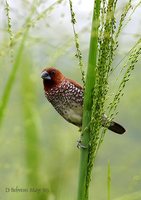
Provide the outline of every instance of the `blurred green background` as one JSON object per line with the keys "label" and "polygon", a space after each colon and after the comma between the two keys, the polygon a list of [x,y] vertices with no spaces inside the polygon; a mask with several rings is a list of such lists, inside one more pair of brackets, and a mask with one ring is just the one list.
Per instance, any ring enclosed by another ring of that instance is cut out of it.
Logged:
{"label": "blurred green background", "polygon": [[[7,6],[6,1],[0,0],[0,15],[1,19],[0,28],[0,82],[1,88],[0,93],[1,97],[0,106],[5,105],[4,114],[0,113],[0,199],[5,200],[22,200],[29,199],[69,200],[76,199],[77,191],[80,152],[76,147],[76,142],[79,137],[79,133],[78,128],[68,123],[61,118],[47,101],[44,95],[42,82],[40,75],[43,68],[47,66],[55,66],[67,76],[81,83],[81,76],[77,60],[75,57],[75,48],[68,1],[61,1],[59,2],[51,0],[47,1],[37,1],[23,0],[9,1]],[[127,129],[127,134],[120,136],[112,133],[108,131],[97,156],[90,189],[90,199],[103,200],[107,199],[107,170],[108,162],[110,162],[111,172],[111,200],[137,200],[141,199],[141,122],[141,91],[140,87],[141,81],[140,77],[141,71],[139,60],[128,83],[118,109],[119,113],[116,118],[117,121],[122,123]],[[91,24],[92,4],[91,0],[84,2],[80,0],[78,1],[73,1],[77,20],[76,25],[80,40],[80,47],[82,51],[85,67],[87,62],[89,42],[89,35]],[[116,66],[133,45],[140,37],[141,29],[139,25],[141,20],[140,13],[141,9],[139,7],[132,17],[132,19],[124,29],[120,38],[120,47],[118,50],[115,61]],[[115,85],[118,69],[111,74],[111,84]],[[120,12],[124,5],[119,3],[116,15],[119,20]],[[36,188],[42,191],[30,191],[30,187],[36,190]],[[6,96],[3,103],[3,94]],[[8,80],[10,84],[6,87]],[[115,92],[111,91],[110,95]]]}

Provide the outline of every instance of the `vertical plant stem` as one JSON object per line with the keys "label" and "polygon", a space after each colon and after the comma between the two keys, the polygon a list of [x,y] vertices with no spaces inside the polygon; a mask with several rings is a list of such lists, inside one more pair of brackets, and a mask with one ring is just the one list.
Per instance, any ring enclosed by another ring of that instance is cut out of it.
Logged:
{"label": "vertical plant stem", "polygon": [[[100,8],[100,0],[95,0],[95,2],[93,12],[92,25],[90,41],[89,53],[88,64],[87,74],[86,79],[86,83],[84,101],[83,115],[82,136],[82,142],[87,148],[89,144],[90,134],[89,124],[91,120],[91,113],[93,100],[92,95],[95,82],[95,77],[96,73],[95,71],[97,59],[98,38],[98,36],[99,18]],[[79,179],[78,194],[78,200],[84,200],[88,199],[88,190],[86,186],[87,169],[88,165],[88,158],[89,148],[85,149],[81,148],[80,163]]]}
{"label": "vertical plant stem", "polygon": [[75,55],[78,59],[81,73],[82,77],[83,86],[85,87],[85,74],[83,69],[84,63],[83,65],[82,53],[80,49],[79,38],[78,34],[75,29],[76,20],[74,11],[73,10],[72,0],[69,0],[70,7],[71,19],[73,29],[74,37],[75,44],[76,50],[76,55]]}
{"label": "vertical plant stem", "polygon": [[111,188],[111,173],[110,162],[108,162],[108,166],[107,175],[107,200],[108,200],[112,199],[110,198]]}
{"label": "vertical plant stem", "polygon": [[[27,58],[25,63],[24,61],[24,69],[23,67],[21,71],[22,81],[21,95],[22,97],[22,106],[24,117],[24,121],[23,119],[24,125],[25,145],[25,159],[27,171],[27,184],[29,188],[41,188],[42,181],[41,183],[40,181],[39,170],[40,164],[39,137],[38,139],[39,131],[36,109],[36,90],[34,84],[34,83],[31,78],[30,74],[32,74],[31,65],[31,63],[27,64]],[[42,200],[46,199],[46,194],[42,192],[30,192],[30,199],[38,200],[38,199]]]}
{"label": "vertical plant stem", "polygon": [[24,48],[24,45],[28,35],[29,30],[31,26],[29,26],[28,23],[29,23],[34,12],[35,11],[34,4],[33,5],[32,9],[31,7],[31,12],[29,16],[26,21],[26,22],[28,26],[26,28],[23,34],[23,36],[20,44],[19,47],[12,69],[7,81],[2,97],[0,103],[0,126],[1,126],[3,119],[4,113],[9,100],[10,95],[12,88],[13,87],[16,76],[16,74],[20,66],[20,63],[22,56]]}
{"label": "vertical plant stem", "polygon": [[28,30],[26,30],[26,32],[24,34],[19,48],[18,51],[15,61],[15,62],[12,69],[6,84],[1,100],[0,105],[0,126],[1,126],[3,118],[4,112],[8,103],[8,102],[12,88],[15,80],[16,74],[17,71],[20,65],[21,57],[23,52],[24,46],[25,41],[27,36]]}

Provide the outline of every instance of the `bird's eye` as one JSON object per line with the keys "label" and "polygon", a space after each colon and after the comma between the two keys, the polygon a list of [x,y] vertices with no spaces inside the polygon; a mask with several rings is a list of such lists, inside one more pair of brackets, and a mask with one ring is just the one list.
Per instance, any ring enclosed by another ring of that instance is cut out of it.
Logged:
{"label": "bird's eye", "polygon": [[51,77],[55,75],[55,71],[51,71],[50,74]]}

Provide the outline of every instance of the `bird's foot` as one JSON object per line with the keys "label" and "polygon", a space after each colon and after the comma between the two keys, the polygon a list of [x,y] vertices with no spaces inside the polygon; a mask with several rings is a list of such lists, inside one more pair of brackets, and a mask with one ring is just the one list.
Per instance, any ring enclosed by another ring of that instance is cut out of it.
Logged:
{"label": "bird's foot", "polygon": [[87,149],[87,147],[86,146],[82,144],[82,140],[80,139],[78,140],[77,141],[77,147],[78,149],[82,148],[83,149]]}

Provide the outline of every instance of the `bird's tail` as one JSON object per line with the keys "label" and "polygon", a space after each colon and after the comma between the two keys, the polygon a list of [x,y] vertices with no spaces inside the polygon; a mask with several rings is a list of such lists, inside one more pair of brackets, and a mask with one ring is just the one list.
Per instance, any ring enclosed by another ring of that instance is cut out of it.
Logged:
{"label": "bird's tail", "polygon": [[118,134],[122,134],[126,131],[124,127],[117,123],[113,121],[110,121],[105,114],[102,116],[102,124],[103,126],[108,128],[110,130]]}
{"label": "bird's tail", "polygon": [[108,126],[108,129],[118,134],[122,134],[126,131],[124,127],[117,123],[113,121],[109,123],[111,124]]}

